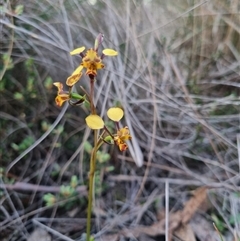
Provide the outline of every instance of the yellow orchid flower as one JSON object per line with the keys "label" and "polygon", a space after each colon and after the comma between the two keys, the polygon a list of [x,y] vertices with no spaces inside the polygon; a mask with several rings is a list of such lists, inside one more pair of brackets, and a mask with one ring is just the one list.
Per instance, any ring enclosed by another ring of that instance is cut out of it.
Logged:
{"label": "yellow orchid flower", "polygon": [[126,151],[124,150],[128,149],[128,145],[126,143],[127,140],[131,140],[132,138],[129,131],[128,127],[127,126],[123,128],[122,128],[117,131],[117,134],[114,135],[114,140],[116,144],[119,148],[120,151]]}
{"label": "yellow orchid flower", "polygon": [[65,101],[69,101],[70,105],[72,105],[74,106],[82,104],[84,102],[89,105],[89,102],[86,100],[85,95],[83,96],[76,93],[72,93],[70,87],[70,91],[63,91],[63,84],[59,82],[56,82],[52,84],[55,85],[58,89],[58,94],[56,98],[55,97],[55,101],[58,106],[62,106],[62,105]]}
{"label": "yellow orchid flower", "polygon": [[63,84],[59,82],[56,82],[52,84],[55,85],[58,89],[58,94],[56,98],[55,99],[56,105],[58,106],[62,106],[62,105],[64,102],[69,100],[70,99],[69,92],[67,91],[63,91]]}
{"label": "yellow orchid flower", "polygon": [[[81,61],[80,66],[82,66],[82,68],[86,68],[86,75],[88,75],[92,80],[97,74],[97,70],[104,68],[104,64],[102,63],[102,59],[106,56],[115,56],[119,53],[118,52],[112,49],[104,49],[101,56],[98,55],[98,48],[101,43],[102,43],[103,39],[103,34],[99,34],[96,39],[95,41],[94,48],[91,48],[86,51],[86,54],[83,53],[85,49],[85,47],[80,47],[75,49],[70,52],[71,55],[75,55],[79,54],[82,58],[82,63]],[[74,74],[75,70],[71,76],[69,78],[71,79],[67,82],[73,83],[72,82],[71,80],[75,81]]]}
{"label": "yellow orchid flower", "polygon": [[81,65],[85,68],[87,69],[86,74],[87,75],[91,78],[91,77],[95,77],[97,74],[97,70],[100,69],[104,68],[104,64],[103,64],[101,59],[98,55],[96,51],[92,49],[88,49],[90,50],[87,50],[86,55],[82,60],[82,61]]}

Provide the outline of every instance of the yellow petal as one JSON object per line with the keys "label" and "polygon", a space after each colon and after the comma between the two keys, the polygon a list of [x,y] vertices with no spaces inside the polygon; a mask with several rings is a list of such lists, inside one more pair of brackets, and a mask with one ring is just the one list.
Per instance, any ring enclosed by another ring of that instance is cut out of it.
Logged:
{"label": "yellow petal", "polygon": [[70,55],[74,55],[82,53],[85,49],[84,45],[83,47],[78,48],[73,50],[73,51],[70,52]]}
{"label": "yellow petal", "polygon": [[120,143],[118,146],[120,151],[124,151],[128,149],[128,147],[126,143]]}
{"label": "yellow petal", "polygon": [[96,130],[101,129],[104,127],[104,122],[100,116],[96,115],[89,115],[89,116],[85,118],[86,123],[90,129]]}
{"label": "yellow petal", "polygon": [[121,120],[124,114],[123,110],[121,108],[117,107],[113,107],[111,108],[107,111],[107,113],[108,117],[112,120],[117,122]]}
{"label": "yellow petal", "polygon": [[63,89],[63,84],[60,82],[55,82],[52,84],[58,88],[58,93],[60,93]]}
{"label": "yellow petal", "polygon": [[101,52],[105,55],[108,56],[114,56],[118,55],[118,52],[112,49],[105,49]]}
{"label": "yellow petal", "polygon": [[73,75],[78,74],[82,71],[83,67],[81,64],[72,74]]}
{"label": "yellow petal", "polygon": [[61,82],[54,82],[53,85],[54,85],[59,89],[60,88],[61,90],[63,86]]}
{"label": "yellow petal", "polygon": [[62,106],[62,105],[65,101],[69,100],[69,95],[65,94],[61,94],[63,95],[58,95],[55,99],[55,101],[58,106]]}
{"label": "yellow petal", "polygon": [[66,81],[66,85],[70,86],[71,87],[72,86],[81,78],[82,74],[82,73],[78,74],[77,74],[69,76]]}
{"label": "yellow petal", "polygon": [[122,141],[131,140],[132,138],[129,131],[128,127],[127,126],[125,127],[120,129],[117,133],[117,134],[121,140]]}
{"label": "yellow petal", "polygon": [[66,83],[68,86],[72,86],[81,78],[82,74],[82,72],[81,72],[83,68],[84,67],[80,65],[72,74],[72,75],[67,78]]}

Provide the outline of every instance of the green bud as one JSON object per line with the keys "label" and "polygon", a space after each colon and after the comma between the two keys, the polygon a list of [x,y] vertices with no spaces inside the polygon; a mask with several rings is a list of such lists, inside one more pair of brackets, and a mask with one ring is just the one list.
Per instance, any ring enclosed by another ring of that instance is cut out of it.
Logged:
{"label": "green bud", "polygon": [[114,142],[113,138],[109,135],[105,137],[104,140],[106,142],[110,144],[114,144]]}
{"label": "green bud", "polygon": [[98,33],[100,34],[96,37],[94,46],[94,50],[97,51],[98,49],[98,48],[103,41],[104,35],[102,33]]}

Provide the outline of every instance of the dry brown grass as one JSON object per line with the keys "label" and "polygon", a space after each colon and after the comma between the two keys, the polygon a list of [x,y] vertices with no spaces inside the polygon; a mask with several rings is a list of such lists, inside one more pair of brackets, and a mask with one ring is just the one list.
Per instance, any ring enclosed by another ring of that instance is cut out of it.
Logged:
{"label": "dry brown grass", "polygon": [[[72,219],[76,218],[79,225],[64,224],[65,229],[60,229],[60,218],[66,219],[72,216],[57,203],[53,208],[46,207],[42,200],[44,192],[39,192],[33,188],[29,190],[8,188],[10,179],[25,184],[57,187],[69,181],[72,175],[79,175],[81,183],[86,184],[88,165],[82,143],[89,138],[90,134],[84,123],[85,113],[81,109],[64,106],[61,110],[54,105],[55,88],[46,88],[46,78],[50,77],[55,81],[64,81],[78,63],[80,59],[70,57],[69,51],[78,46],[92,47],[94,37],[101,31],[105,36],[103,46],[117,49],[119,53],[118,57],[110,60],[106,58],[106,68],[98,75],[97,94],[99,112],[103,115],[108,107],[119,101],[125,109],[125,121],[134,137],[126,157],[106,149],[112,153],[111,164],[115,166],[115,172],[111,175],[104,173],[104,182],[108,187],[95,200],[94,232],[98,238],[110,232],[118,233],[119,229],[150,225],[158,220],[158,213],[168,208],[170,213],[180,209],[188,199],[189,193],[197,187],[206,185],[211,188],[208,194],[210,204],[201,214],[211,227],[213,221],[211,215],[215,215],[222,226],[223,237],[238,240],[240,236],[239,166],[240,138],[239,134],[240,40],[239,1],[214,0],[210,1],[159,1],[155,0],[143,1],[116,1],[104,0],[92,5],[87,1],[5,1],[0,21],[1,31],[1,54],[10,54],[15,68],[10,70],[2,69],[1,107],[0,116],[1,134],[0,160],[5,172],[1,177],[0,225],[4,240],[26,240],[34,225],[39,226],[43,223],[52,230],[53,240],[77,240],[85,229],[84,221],[77,218],[85,218],[85,203],[81,191],[78,198],[83,201],[78,203],[72,208],[78,208]],[[20,151],[13,150],[12,143],[18,144],[29,136],[34,140]],[[20,4],[24,4],[24,12],[18,16],[14,16],[14,8]],[[33,64],[27,69],[23,63],[31,57]],[[61,170],[57,178],[51,175],[57,168]],[[30,78],[34,79],[32,88],[27,88]],[[63,126],[63,132],[55,131],[59,125]],[[82,79],[80,84],[87,88],[87,83]],[[19,99],[15,93],[23,93],[23,97]]]}

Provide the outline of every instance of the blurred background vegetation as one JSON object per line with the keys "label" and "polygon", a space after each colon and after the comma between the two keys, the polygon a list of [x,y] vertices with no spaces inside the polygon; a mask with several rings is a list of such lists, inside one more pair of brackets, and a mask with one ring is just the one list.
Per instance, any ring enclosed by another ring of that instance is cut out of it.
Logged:
{"label": "blurred background vegetation", "polygon": [[[2,240],[29,240],[29,233],[42,223],[58,233],[51,232],[53,240],[79,240],[85,229],[86,205],[86,188],[91,148],[91,133],[85,125],[85,109],[66,105],[59,109],[54,102],[57,90],[51,84],[56,81],[64,82],[79,63],[79,57],[71,57],[68,52],[79,46],[92,47],[97,33],[104,33],[103,48],[113,48],[119,52],[118,58],[104,58],[106,68],[98,73],[96,86],[98,112],[105,118],[106,109],[118,102],[125,109],[125,122],[134,137],[126,154],[119,153],[115,148],[105,146],[98,155],[98,171],[95,179],[94,230],[96,237],[128,227],[153,224],[158,219],[157,214],[165,208],[166,191],[169,196],[169,207],[172,212],[182,208],[192,190],[205,185],[209,186],[207,207],[199,215],[206,221],[214,240],[220,240],[212,227],[213,220],[226,240],[240,240],[240,203],[239,199],[240,141],[239,99],[240,76],[240,2],[236,0],[212,0],[207,1],[185,0],[170,1],[154,0],[101,0],[97,1],[71,0],[41,0],[4,0],[0,6],[1,55],[0,62],[0,201],[0,224]],[[87,78],[82,78],[79,84],[88,89]],[[194,228],[195,237],[202,240]],[[170,185],[166,190],[166,179]],[[192,225],[202,226],[192,221]]]}

